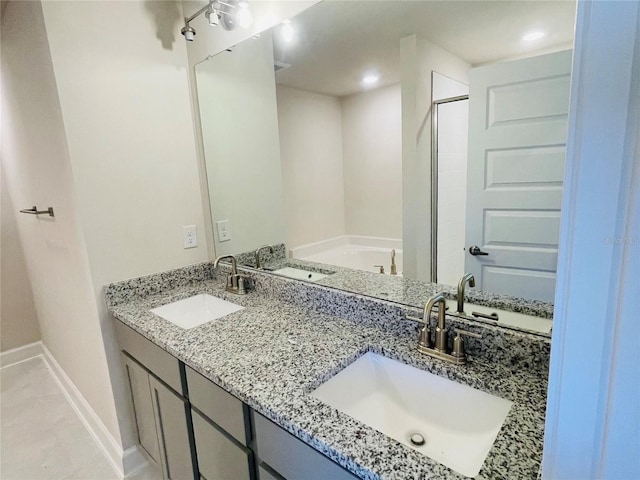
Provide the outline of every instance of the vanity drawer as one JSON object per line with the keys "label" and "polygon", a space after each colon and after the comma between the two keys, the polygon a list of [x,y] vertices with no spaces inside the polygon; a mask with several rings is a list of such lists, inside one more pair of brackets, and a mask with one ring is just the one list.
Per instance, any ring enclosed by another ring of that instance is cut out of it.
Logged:
{"label": "vanity drawer", "polygon": [[208,480],[250,480],[253,460],[249,450],[237,444],[220,431],[196,411],[192,409],[192,418],[200,478]]}
{"label": "vanity drawer", "polygon": [[258,474],[259,480],[283,480],[281,479],[283,478],[276,474],[274,474],[267,470],[264,466],[265,465],[260,465],[258,469],[259,475]]}
{"label": "vanity drawer", "polygon": [[136,360],[178,393],[184,396],[180,373],[179,361],[174,357],[132,329],[121,322],[116,320],[115,322],[117,335],[121,350],[125,351]]}
{"label": "vanity drawer", "polygon": [[254,411],[254,419],[257,447],[257,454],[261,462],[265,463],[283,477],[288,480],[356,480],[356,477],[332,461],[281,428],[260,414]]}
{"label": "vanity drawer", "polygon": [[242,402],[189,367],[186,367],[186,373],[189,396],[189,399],[192,405],[232,436],[243,445],[247,445],[249,440],[246,433],[245,424],[244,406]]}

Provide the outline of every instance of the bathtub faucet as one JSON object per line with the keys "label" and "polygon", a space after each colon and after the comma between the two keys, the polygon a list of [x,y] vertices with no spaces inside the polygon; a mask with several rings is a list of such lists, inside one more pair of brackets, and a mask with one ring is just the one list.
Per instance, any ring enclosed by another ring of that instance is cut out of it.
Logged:
{"label": "bathtub faucet", "polygon": [[396,254],[396,253],[395,249],[392,249],[391,254],[391,261],[390,274],[393,275],[397,275],[397,269],[395,260]]}

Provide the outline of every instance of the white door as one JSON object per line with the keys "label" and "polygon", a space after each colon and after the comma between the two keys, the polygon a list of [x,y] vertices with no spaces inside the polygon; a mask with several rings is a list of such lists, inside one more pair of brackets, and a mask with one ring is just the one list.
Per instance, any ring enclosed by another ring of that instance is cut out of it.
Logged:
{"label": "white door", "polygon": [[[554,297],[562,188],[565,158],[571,65],[571,50],[552,54],[476,68],[470,72],[469,133],[469,151],[468,155],[465,270],[474,274],[477,287],[485,291],[552,302]],[[473,249],[484,254],[472,255]]]}

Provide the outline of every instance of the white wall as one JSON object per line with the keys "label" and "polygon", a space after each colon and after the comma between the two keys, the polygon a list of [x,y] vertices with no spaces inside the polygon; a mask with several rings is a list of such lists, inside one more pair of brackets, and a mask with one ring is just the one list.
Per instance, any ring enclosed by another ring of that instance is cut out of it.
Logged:
{"label": "white wall", "polygon": [[23,346],[41,339],[31,285],[28,274],[23,248],[20,241],[17,223],[18,210],[31,207],[19,207],[13,203],[8,191],[6,176],[3,163],[0,167],[0,224],[1,237],[0,242],[0,296],[1,300],[0,309],[0,351],[5,351]]}
{"label": "white wall", "polygon": [[467,84],[470,65],[434,44],[413,35],[400,40],[402,92],[402,134],[403,178],[403,272],[410,277],[428,281],[431,276],[431,229],[430,222],[431,200],[431,109],[432,87],[431,80],[432,72],[436,71],[462,83]]}
{"label": "white wall", "polygon": [[259,38],[249,40],[198,65],[196,69],[208,185],[213,221],[227,220],[232,234],[231,240],[220,243],[215,225],[215,250],[218,255],[238,253],[253,250],[264,244],[281,243],[285,241],[285,226],[275,81],[271,35],[263,34]]}
{"label": "white wall", "polygon": [[339,98],[278,85],[278,109],[288,230],[288,244],[291,248],[347,234],[401,239],[402,227],[401,102],[399,84]]}
{"label": "white wall", "polygon": [[[128,408],[113,326],[104,304],[102,288],[106,283],[199,262],[208,258],[202,242],[198,248],[183,250],[182,225],[195,225],[200,233],[204,232],[193,127],[189,104],[186,49],[178,27],[181,16],[178,4],[170,2],[46,2],[44,10],[77,194],[77,204],[84,231],[92,276],[92,288],[99,310],[99,326],[103,332],[118,411],[125,412]],[[123,447],[127,448],[134,443],[129,419],[121,414],[120,421]],[[113,419],[103,419],[112,431],[116,430]],[[135,41],[123,33],[135,30]]]}
{"label": "white wall", "polygon": [[[178,27],[181,15],[178,4],[171,2],[97,2],[44,2],[44,11],[78,196],[78,205],[84,228],[97,289],[105,283],[200,261],[207,258],[206,248],[182,249],[182,226],[194,224],[203,232],[203,219],[199,191],[193,186],[199,182],[188,90],[186,49]],[[121,33],[129,28],[136,30],[135,39]]]}
{"label": "white wall", "polygon": [[401,88],[398,84],[348,96],[342,98],[342,135],[343,141],[345,208],[346,233],[350,235],[362,235],[398,239],[402,238],[402,139]]}
{"label": "white wall", "polygon": [[277,90],[277,102],[284,196],[287,219],[287,245],[289,249],[338,236],[345,235],[345,185],[343,175],[343,138],[341,102],[338,98],[278,85]]}
{"label": "white wall", "polygon": [[[50,230],[46,245],[57,254],[53,272],[46,273],[41,270],[31,276],[34,283],[47,282],[43,288],[50,303],[46,310],[56,321],[42,320],[43,339],[63,368],[89,402],[116,441],[125,449],[135,444],[126,395],[112,321],[105,308],[102,289],[106,283],[207,260],[207,248],[182,249],[182,225],[196,225],[199,233],[204,231],[192,119],[189,104],[186,49],[178,27],[182,13],[174,2],[104,2],[47,2],[42,5],[51,58],[33,58],[33,52],[22,52],[14,59],[26,88],[25,77],[36,83],[43,77],[33,73],[34,65],[49,65],[44,92],[50,92],[47,107],[37,96],[43,85],[34,86],[14,110],[34,116],[32,121],[11,124],[22,127],[11,134],[36,151],[24,153],[25,163],[44,162],[42,168],[29,167],[23,178],[39,178],[39,195],[34,188],[20,203],[53,204],[57,214],[54,222],[39,221],[36,225]],[[45,148],[40,122],[54,122],[59,161],[52,162],[53,147]],[[23,10],[15,20],[17,35],[32,27],[34,15]],[[14,2],[24,8],[40,8],[38,3]],[[36,42],[45,50],[44,27]],[[21,238],[39,238],[33,231]],[[135,32],[134,38],[122,32]]]}
{"label": "white wall", "polygon": [[119,438],[119,430],[93,288],[85,246],[76,208],[77,199],[66,140],[62,116],[40,2],[9,2],[2,19],[2,75],[3,148],[2,158],[8,193],[14,207],[27,208],[32,205],[55,208],[55,218],[20,215],[16,221],[32,288],[43,340],[56,359],[99,416],[115,438]]}

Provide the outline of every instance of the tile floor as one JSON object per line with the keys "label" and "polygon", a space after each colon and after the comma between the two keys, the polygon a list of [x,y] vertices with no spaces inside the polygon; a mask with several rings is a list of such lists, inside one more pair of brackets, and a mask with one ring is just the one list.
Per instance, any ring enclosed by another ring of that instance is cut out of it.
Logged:
{"label": "tile floor", "polygon": [[[5,480],[115,480],[120,478],[112,468],[67,401],[41,357],[0,369],[0,479]],[[150,467],[126,480],[158,480],[161,476]]]}

